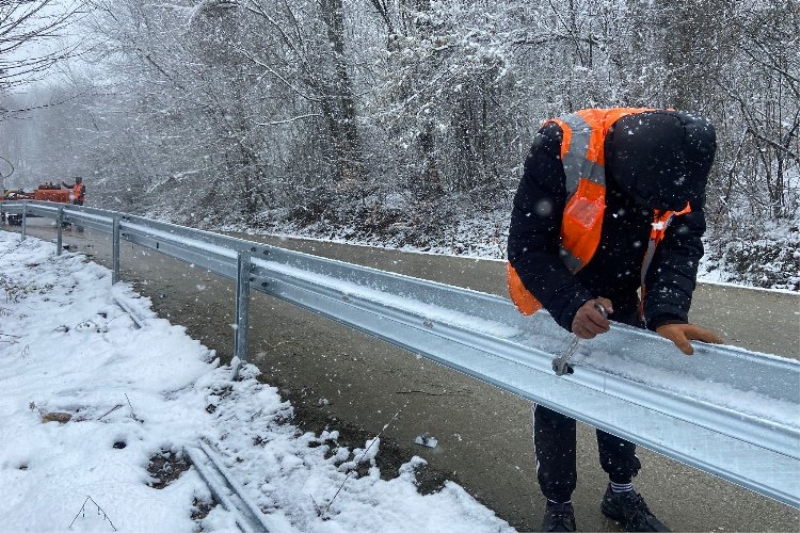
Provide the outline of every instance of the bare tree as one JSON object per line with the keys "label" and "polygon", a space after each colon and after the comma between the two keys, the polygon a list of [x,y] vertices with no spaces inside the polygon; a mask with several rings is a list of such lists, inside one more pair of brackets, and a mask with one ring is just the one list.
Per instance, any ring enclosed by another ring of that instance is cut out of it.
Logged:
{"label": "bare tree", "polygon": [[721,18],[725,21],[714,34],[719,35],[727,27],[726,39],[713,48],[733,60],[705,61],[702,66],[704,83],[686,83],[690,87],[704,87],[714,115],[718,116],[726,134],[722,139],[721,159],[723,173],[717,177],[721,183],[720,194],[710,199],[721,217],[735,223],[731,215],[741,216],[741,207],[746,207],[752,221],[768,218],[776,220],[794,217],[798,207],[798,185],[795,180],[800,174],[800,55],[796,52],[800,46],[800,6],[791,0],[766,0],[742,3],[731,0],[717,0],[721,5]]}
{"label": "bare tree", "polygon": [[339,189],[353,189],[363,185],[363,157],[358,129],[357,103],[347,41],[348,30],[345,9],[342,0],[316,0],[312,2],[290,2],[286,0],[249,0],[246,4],[249,10],[266,24],[265,30],[278,36],[274,49],[250,50],[247,55],[277,83],[285,85],[310,111],[323,119],[330,145],[334,181]]}
{"label": "bare tree", "polygon": [[[48,69],[58,62],[70,57],[78,45],[63,44],[60,39],[65,36],[67,26],[75,20],[80,13],[81,1],[75,1],[66,5],[56,0],[2,0],[0,4],[0,97],[11,89],[41,78]],[[0,113],[0,121],[4,117]]]}
{"label": "bare tree", "polygon": [[[97,25],[94,58],[102,74],[73,80],[88,98],[66,106],[37,127],[63,131],[63,146],[37,158],[42,165],[72,151],[108,176],[108,198],[138,206],[150,202],[178,221],[267,220],[396,228],[429,235],[476,211],[505,211],[540,120],[581,107],[641,106],[676,107],[705,114],[717,125],[719,151],[707,194],[711,225],[749,224],[795,217],[800,199],[800,116],[798,3],[793,0],[564,0],[480,0],[90,0],[102,23]],[[56,144],[60,134],[26,130],[25,135]],[[175,190],[184,201],[170,205],[166,192]]]}
{"label": "bare tree", "polygon": [[755,76],[750,77],[750,95],[741,91],[741,85],[732,86],[729,93],[739,105],[747,131],[753,143],[760,163],[759,168],[764,177],[770,216],[775,220],[794,215],[798,206],[789,196],[791,184],[788,176],[800,175],[800,53],[800,7],[796,2],[772,0],[747,13],[748,17],[735,24],[747,39],[741,43],[742,58]]}

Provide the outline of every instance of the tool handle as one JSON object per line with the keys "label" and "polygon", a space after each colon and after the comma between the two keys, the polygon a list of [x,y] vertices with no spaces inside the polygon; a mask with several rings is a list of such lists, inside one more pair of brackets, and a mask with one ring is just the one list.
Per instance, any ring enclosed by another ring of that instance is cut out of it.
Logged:
{"label": "tool handle", "polygon": [[595,303],[594,306],[596,310],[600,312],[603,316],[603,317],[607,319],[608,317],[608,313],[606,309],[603,305],[599,303]]}
{"label": "tool handle", "polygon": [[[580,344],[580,338],[573,334],[570,344],[562,354],[552,360],[552,368],[557,376],[561,376],[567,374],[571,374],[575,371],[569,363],[569,361],[577,351]],[[601,303],[595,303],[594,306],[596,310],[602,314],[604,318],[608,319],[608,314],[606,309]]]}

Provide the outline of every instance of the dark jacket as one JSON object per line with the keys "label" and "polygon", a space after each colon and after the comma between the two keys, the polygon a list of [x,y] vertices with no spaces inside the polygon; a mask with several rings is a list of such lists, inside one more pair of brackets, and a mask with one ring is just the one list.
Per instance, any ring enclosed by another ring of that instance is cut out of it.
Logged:
{"label": "dark jacket", "polygon": [[[577,310],[587,301],[597,297],[608,297],[615,306],[611,319],[631,324],[637,324],[642,261],[648,244],[654,210],[642,207],[617,184],[607,169],[606,188],[606,204],[600,244],[591,261],[575,275],[571,274],[559,258],[561,219],[567,197],[564,172],[560,159],[562,132],[558,125],[550,123],[539,131],[526,161],[524,174],[514,199],[508,243],[508,257],[526,287],[562,327],[569,331]],[[699,261],[703,254],[702,236],[705,230],[704,197],[699,195],[690,201],[692,212],[675,218],[657,249],[645,281],[644,317],[648,328],[653,329],[665,323],[686,323],[694,289]]]}

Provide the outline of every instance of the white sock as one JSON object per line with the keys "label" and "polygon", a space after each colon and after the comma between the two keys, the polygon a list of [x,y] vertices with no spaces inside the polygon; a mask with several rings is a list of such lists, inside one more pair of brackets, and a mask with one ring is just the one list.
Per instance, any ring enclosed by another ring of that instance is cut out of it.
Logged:
{"label": "white sock", "polygon": [[610,487],[611,485],[612,492],[616,493],[632,491],[633,487],[632,483],[621,484],[612,482],[610,482]]}

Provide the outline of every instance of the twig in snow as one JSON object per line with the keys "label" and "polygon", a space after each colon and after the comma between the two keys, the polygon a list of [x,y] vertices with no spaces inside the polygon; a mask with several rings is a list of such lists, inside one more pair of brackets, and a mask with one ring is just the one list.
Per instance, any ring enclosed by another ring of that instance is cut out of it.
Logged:
{"label": "twig in snow", "polygon": [[[380,438],[392,422],[398,418],[402,411],[407,406],[409,402],[406,402],[402,408],[384,425],[382,429],[366,449],[362,455],[365,457],[371,448]],[[350,470],[347,474],[344,480],[334,495],[322,511],[320,509],[320,515],[327,513],[340,492],[350,477],[354,470]]]}
{"label": "twig in snow", "polygon": [[[12,344],[16,344],[21,337],[16,335],[6,334],[0,333],[0,342],[4,342]],[[3,315],[1,314],[0,314],[1,317]]]}
{"label": "twig in snow", "polygon": [[87,496],[82,505],[81,508],[73,519],[73,520],[67,528],[71,530],[73,525],[78,518],[79,517],[85,517],[86,507],[87,502],[91,501],[95,505],[97,509],[97,514],[103,516],[103,519],[108,521],[114,531],[118,531],[111,520],[102,508],[90,497],[92,496]]}
{"label": "twig in snow", "polygon": [[123,405],[121,404],[117,404],[108,411],[96,419],[99,420],[106,416],[117,409],[123,407]]}
{"label": "twig in snow", "polygon": [[131,416],[133,419],[141,423],[144,421],[140,419],[139,419],[135,414],[130,401],[126,393],[125,395],[126,399],[130,408]]}

